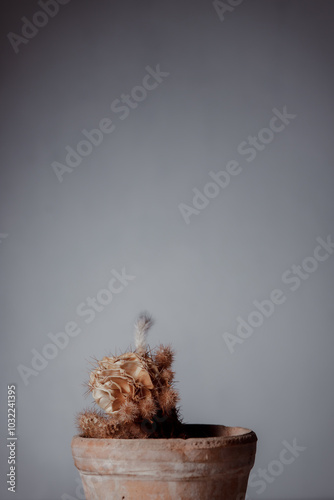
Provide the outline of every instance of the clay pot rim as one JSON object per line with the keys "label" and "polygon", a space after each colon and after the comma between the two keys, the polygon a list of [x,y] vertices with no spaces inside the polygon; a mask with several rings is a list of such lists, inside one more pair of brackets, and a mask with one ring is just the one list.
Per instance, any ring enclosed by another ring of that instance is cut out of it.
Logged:
{"label": "clay pot rim", "polygon": [[102,443],[115,447],[136,447],[139,443],[141,447],[156,448],[183,447],[186,445],[192,447],[196,447],[201,444],[208,447],[242,445],[242,444],[257,443],[257,437],[255,432],[247,428],[239,427],[232,427],[221,425],[199,424],[184,424],[185,430],[189,429],[206,431],[210,430],[213,432],[226,432],[226,435],[201,435],[184,438],[162,438],[146,439],[136,438],[132,439],[106,438],[88,438],[81,435],[75,435],[72,440],[72,445],[86,446],[89,442],[89,446],[99,447]]}

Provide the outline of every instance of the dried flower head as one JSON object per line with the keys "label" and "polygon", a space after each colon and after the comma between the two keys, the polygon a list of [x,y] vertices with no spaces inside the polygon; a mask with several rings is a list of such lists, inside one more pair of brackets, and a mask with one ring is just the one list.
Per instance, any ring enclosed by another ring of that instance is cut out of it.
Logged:
{"label": "dried flower head", "polygon": [[153,386],[151,378],[146,368],[146,365],[142,358],[135,353],[130,352],[116,357],[105,357],[98,363],[98,367],[90,373],[89,387],[96,402],[107,413],[111,414],[118,411],[128,398],[130,399],[136,396],[143,397],[149,393]]}

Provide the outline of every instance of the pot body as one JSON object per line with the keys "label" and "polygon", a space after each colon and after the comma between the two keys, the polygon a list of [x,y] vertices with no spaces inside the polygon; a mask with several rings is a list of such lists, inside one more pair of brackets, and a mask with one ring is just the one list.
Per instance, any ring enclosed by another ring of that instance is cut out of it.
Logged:
{"label": "pot body", "polygon": [[194,424],[184,426],[186,434],[192,437],[185,439],[94,439],[75,436],[72,441],[72,452],[75,464],[79,471],[87,500],[244,500],[250,471],[254,464],[257,438],[254,432],[244,428]]}

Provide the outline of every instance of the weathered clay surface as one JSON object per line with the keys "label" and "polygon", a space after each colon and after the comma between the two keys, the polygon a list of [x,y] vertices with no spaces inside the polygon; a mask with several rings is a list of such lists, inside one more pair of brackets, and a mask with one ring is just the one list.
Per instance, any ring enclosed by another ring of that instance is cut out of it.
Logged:
{"label": "weathered clay surface", "polygon": [[246,491],[249,473],[254,464],[257,438],[254,432],[244,428],[206,425],[185,425],[186,434],[193,436],[186,439],[92,439],[75,436],[72,441],[72,452],[75,464],[81,476],[87,500],[244,500]]}

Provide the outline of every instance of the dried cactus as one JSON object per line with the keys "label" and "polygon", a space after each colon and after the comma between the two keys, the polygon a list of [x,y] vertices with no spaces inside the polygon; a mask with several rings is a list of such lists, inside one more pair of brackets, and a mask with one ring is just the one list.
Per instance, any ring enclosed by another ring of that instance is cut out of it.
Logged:
{"label": "dried cactus", "polygon": [[171,346],[166,346],[160,345],[156,350],[155,354],[154,355],[154,360],[159,370],[167,369],[170,368],[174,360],[174,351]]}
{"label": "dried cactus", "polygon": [[78,428],[82,431],[82,434],[86,437],[104,438],[109,437],[110,434],[108,425],[108,421],[107,417],[100,412],[96,410],[85,410],[77,416],[77,424]]}
{"label": "dried cactus", "polygon": [[141,314],[135,325],[135,351],[112,357],[104,357],[91,372],[88,385],[88,389],[92,394],[96,404],[106,412],[104,414],[99,411],[84,411],[77,417],[77,424],[83,437],[106,438],[157,438],[182,437],[182,426],[177,405],[179,398],[178,392],[173,386],[174,373],[171,369],[175,353],[171,347],[160,345],[153,353],[149,349],[147,343],[147,332],[154,322],[149,314]]}

